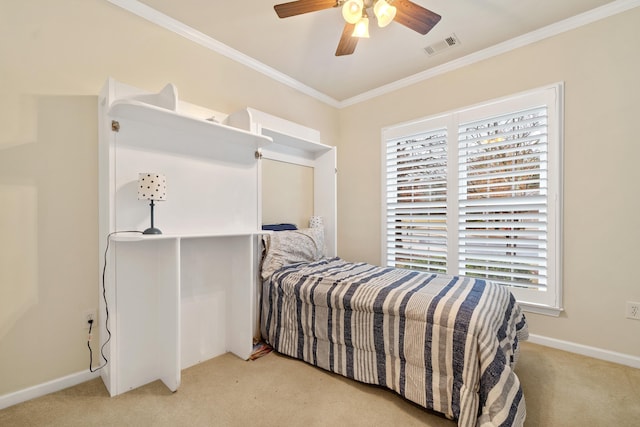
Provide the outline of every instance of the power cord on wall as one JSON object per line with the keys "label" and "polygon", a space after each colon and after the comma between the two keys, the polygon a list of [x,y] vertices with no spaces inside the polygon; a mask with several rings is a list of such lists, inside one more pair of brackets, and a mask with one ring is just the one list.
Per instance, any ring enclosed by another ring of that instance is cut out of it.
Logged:
{"label": "power cord on wall", "polygon": [[104,349],[111,339],[111,332],[109,328],[109,314],[108,303],[106,295],[106,287],[105,282],[107,262],[107,258],[111,236],[120,233],[137,233],[142,234],[142,231],[133,230],[135,231],[117,231],[109,233],[106,239],[106,246],[104,254],[104,261],[102,273],[102,294],[105,306],[105,326],[108,336],[107,338],[101,347],[101,355],[105,363],[94,369],[93,366],[93,357],[91,345],[91,335],[93,324],[93,319],[88,320],[89,328],[87,345],[90,355],[90,361],[89,368],[90,372],[95,372],[103,368],[108,364],[108,360],[104,353]]}

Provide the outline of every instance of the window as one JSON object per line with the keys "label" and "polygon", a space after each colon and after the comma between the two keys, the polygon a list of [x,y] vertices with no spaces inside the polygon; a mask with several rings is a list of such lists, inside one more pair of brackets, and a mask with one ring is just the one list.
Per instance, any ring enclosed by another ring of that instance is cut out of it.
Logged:
{"label": "window", "polygon": [[527,309],[557,315],[561,309],[560,239],[561,119],[562,84],[553,86],[445,114],[383,129],[384,163],[384,230],[383,259],[390,266],[487,279],[506,286]]}

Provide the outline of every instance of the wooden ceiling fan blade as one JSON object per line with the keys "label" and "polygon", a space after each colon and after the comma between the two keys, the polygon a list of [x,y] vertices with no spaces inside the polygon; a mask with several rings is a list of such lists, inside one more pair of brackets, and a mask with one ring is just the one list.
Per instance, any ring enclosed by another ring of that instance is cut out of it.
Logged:
{"label": "wooden ceiling fan blade", "polygon": [[397,22],[423,35],[428,33],[440,20],[441,16],[408,0],[395,0],[392,4],[398,9],[394,19]]}
{"label": "wooden ceiling fan blade", "polygon": [[298,15],[330,8],[336,6],[336,0],[299,0],[276,5],[273,7],[280,18],[284,18]]}
{"label": "wooden ceiling fan blade", "polygon": [[340,56],[349,55],[354,53],[358,40],[358,37],[353,37],[352,34],[356,24],[345,23],[341,37],[334,56]]}

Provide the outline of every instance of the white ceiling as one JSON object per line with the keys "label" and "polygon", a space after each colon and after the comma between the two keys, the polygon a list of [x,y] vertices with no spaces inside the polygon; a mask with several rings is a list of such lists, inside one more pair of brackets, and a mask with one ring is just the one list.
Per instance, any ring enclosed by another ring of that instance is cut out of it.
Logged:
{"label": "white ceiling", "polygon": [[[384,28],[378,28],[373,18],[370,27],[370,39],[360,39],[354,54],[340,57],[334,55],[344,24],[339,7],[282,19],[277,17],[272,5],[286,2],[275,0],[179,0],[108,0],[148,19],[218,50],[228,48],[227,56],[236,56],[267,73],[274,73],[293,86],[297,85],[327,102],[340,105],[399,81],[418,76],[485,53],[502,51],[515,41],[525,43],[598,19],[638,5],[635,0],[412,0],[416,3],[441,15],[442,19],[427,35],[421,35],[395,22]],[[427,55],[423,48],[442,41],[454,33],[461,43],[432,56]]]}

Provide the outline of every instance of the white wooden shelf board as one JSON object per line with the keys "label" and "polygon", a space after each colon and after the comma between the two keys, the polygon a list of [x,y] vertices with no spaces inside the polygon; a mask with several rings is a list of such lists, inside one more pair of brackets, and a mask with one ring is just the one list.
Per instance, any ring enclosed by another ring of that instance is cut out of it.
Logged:
{"label": "white wooden shelf board", "polygon": [[279,144],[287,147],[305,151],[315,153],[321,153],[329,151],[332,147],[315,141],[307,140],[281,132],[276,131],[271,129],[263,128],[262,133],[278,143]]}
{"label": "white wooden shelf board", "polygon": [[271,232],[264,230],[254,230],[250,231],[236,231],[220,233],[176,234],[146,235],[139,233],[129,232],[125,232],[113,235],[111,239],[112,241],[123,242],[134,242],[145,241],[147,242],[157,240],[180,239],[189,239],[212,238],[232,237],[253,236],[268,234]]}
{"label": "white wooden shelf board", "polygon": [[254,144],[257,149],[272,143],[272,139],[267,136],[260,135],[241,129],[226,125],[184,115],[174,111],[130,99],[113,101],[108,114],[114,118],[121,118],[137,120],[162,127],[174,129],[187,129],[191,136],[198,135],[209,138],[213,141],[221,141],[239,144]]}

